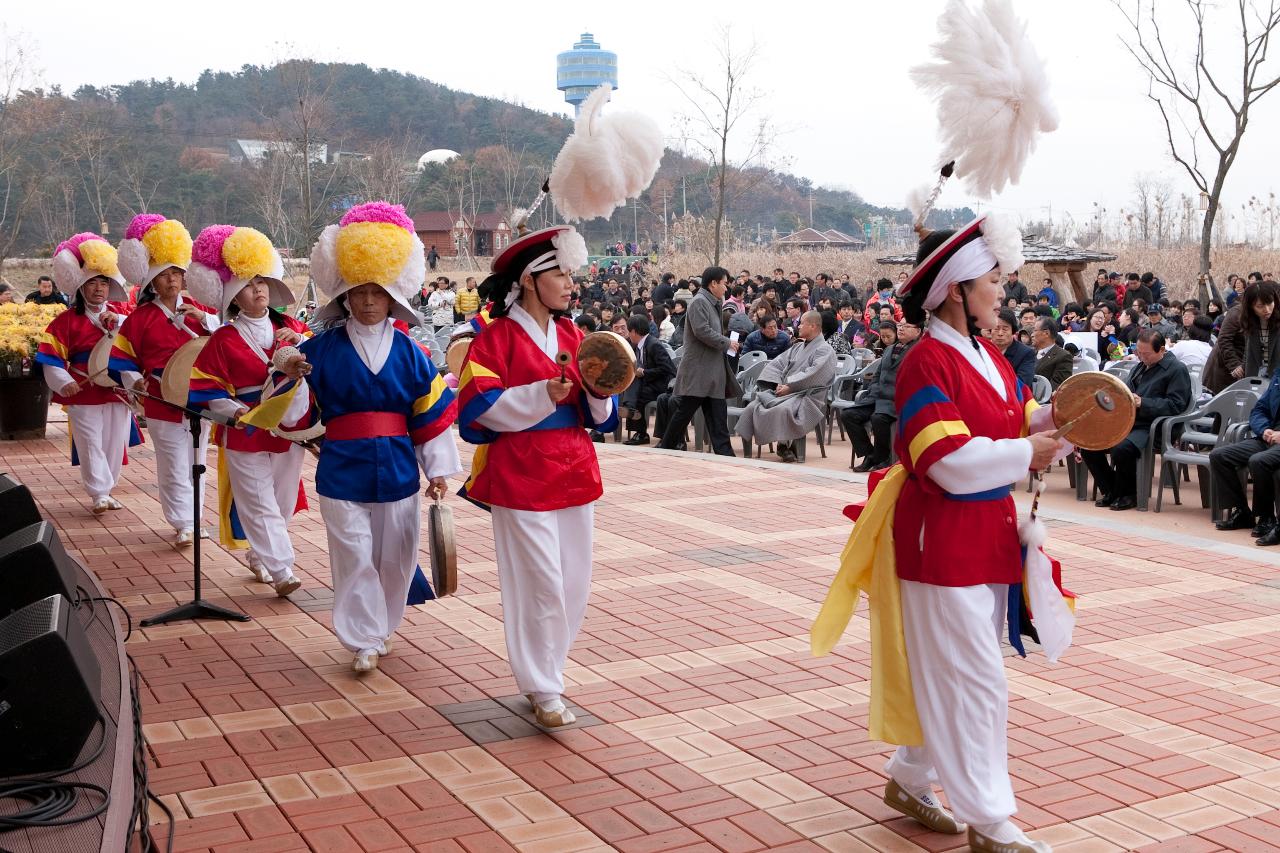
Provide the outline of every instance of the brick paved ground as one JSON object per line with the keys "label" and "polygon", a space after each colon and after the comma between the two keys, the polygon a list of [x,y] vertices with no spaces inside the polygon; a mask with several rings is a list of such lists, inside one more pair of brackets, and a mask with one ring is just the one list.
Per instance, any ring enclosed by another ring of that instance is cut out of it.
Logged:
{"label": "brick paved ground", "polygon": [[[885,746],[866,740],[867,621],[860,614],[836,654],[811,659],[806,634],[849,529],[838,510],[863,492],[861,477],[803,467],[724,462],[609,446],[601,451],[607,495],[597,509],[597,562],[590,611],[572,657],[570,697],[585,712],[582,725],[547,735],[533,727],[506,665],[489,525],[484,513],[455,500],[462,574],[458,597],[412,609],[393,653],[372,677],[356,678],[330,630],[330,579],[319,512],[304,513],[292,525],[304,587],[291,601],[277,601],[228,553],[210,546],[205,563],[208,595],[253,614],[250,624],[187,623],[136,632],[129,648],[146,685],[143,706],[155,788],[178,816],[178,849],[248,852],[301,850],[587,850],[946,850],[957,840],[925,832],[880,804]],[[1075,647],[1057,667],[1011,657],[1011,769],[1022,805],[1017,818],[1060,851],[1153,848],[1190,851],[1280,849],[1280,583],[1273,555],[1205,539],[1153,540],[1088,523],[1058,521],[1052,547],[1082,598]],[[118,495],[128,509],[95,520],[65,459],[63,428],[51,425],[48,441],[0,444],[0,465],[30,485],[68,543],[139,618],[172,605],[190,590],[190,556],[169,549],[156,499],[150,450],[136,451]]]}

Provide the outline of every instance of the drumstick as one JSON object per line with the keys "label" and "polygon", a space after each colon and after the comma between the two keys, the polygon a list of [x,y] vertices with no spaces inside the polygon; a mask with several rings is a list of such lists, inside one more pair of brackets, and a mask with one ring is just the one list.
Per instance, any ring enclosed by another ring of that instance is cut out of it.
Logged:
{"label": "drumstick", "polygon": [[91,381],[102,374],[107,372],[109,368],[102,368],[91,374],[86,374],[84,371],[74,367],[69,369],[85,377],[85,381]]}
{"label": "drumstick", "polygon": [[560,382],[566,382],[566,368],[572,358],[568,351],[561,350],[556,357],[556,361],[560,366]]}

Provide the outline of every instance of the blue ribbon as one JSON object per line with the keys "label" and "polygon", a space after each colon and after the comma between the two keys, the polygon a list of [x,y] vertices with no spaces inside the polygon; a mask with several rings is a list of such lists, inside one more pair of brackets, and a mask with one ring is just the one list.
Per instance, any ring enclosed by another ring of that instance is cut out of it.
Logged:
{"label": "blue ribbon", "polygon": [[1011,494],[1012,485],[1007,485],[980,492],[966,493],[943,493],[948,500],[966,502],[973,502],[999,500]]}

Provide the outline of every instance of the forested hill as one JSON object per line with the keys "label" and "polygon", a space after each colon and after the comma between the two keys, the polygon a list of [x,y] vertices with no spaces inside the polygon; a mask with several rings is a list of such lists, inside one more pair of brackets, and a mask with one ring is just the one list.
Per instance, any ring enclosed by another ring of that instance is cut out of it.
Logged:
{"label": "forested hill", "polygon": [[[413,212],[443,210],[459,216],[507,210],[530,202],[572,126],[572,120],[496,99],[460,92],[410,74],[360,65],[293,60],[272,66],[246,66],[237,71],[206,71],[192,84],[153,79],[114,85],[84,85],[69,94],[59,89],[22,91],[0,109],[0,196],[12,200],[0,212],[0,257],[47,253],[70,233],[104,228],[114,239],[137,211],[152,210],[178,217],[195,228],[215,221],[254,225],[297,254],[306,251],[317,231],[355,201],[376,197],[402,203]],[[760,170],[730,175],[729,241],[750,242],[810,225],[856,234],[871,220],[903,223],[907,212],[870,205],[853,192],[820,188],[791,173]],[[651,189],[610,221],[588,223],[588,239],[598,243],[637,237],[645,244],[664,235],[663,213],[706,219],[714,215],[713,170],[703,161],[668,150]],[[265,140],[273,151],[264,159],[244,161],[236,156],[238,139]],[[419,154],[441,147],[463,155],[449,163],[415,170]],[[946,225],[969,211],[940,211],[930,224]],[[704,226],[687,219],[682,227],[692,235]],[[851,164],[850,184],[856,184],[858,164]]]}

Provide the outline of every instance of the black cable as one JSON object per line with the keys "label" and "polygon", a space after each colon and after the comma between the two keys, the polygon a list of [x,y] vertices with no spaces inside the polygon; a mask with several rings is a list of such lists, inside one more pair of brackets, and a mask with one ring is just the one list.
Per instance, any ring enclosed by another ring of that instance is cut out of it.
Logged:
{"label": "black cable", "polygon": [[[106,721],[100,710],[96,715],[100,733],[98,745],[89,756],[72,767],[56,774],[40,776],[28,775],[0,784],[0,801],[11,799],[27,802],[31,806],[12,812],[0,814],[0,833],[15,828],[61,826],[79,823],[100,816],[107,808],[110,801],[110,793],[101,786],[83,782],[61,781],[59,777],[76,773],[98,760],[104,752],[107,739]],[[103,800],[88,813],[71,817],[64,817],[80,802],[79,789],[99,794]]]}

